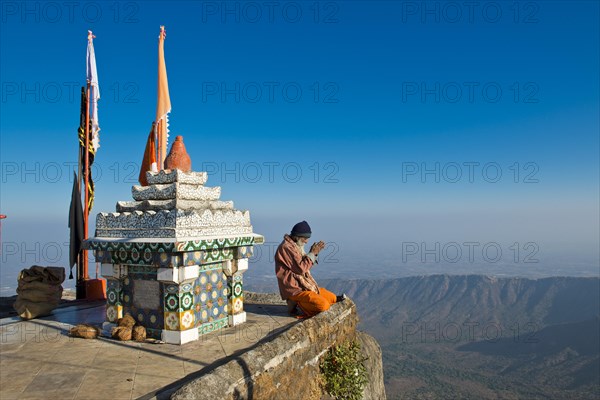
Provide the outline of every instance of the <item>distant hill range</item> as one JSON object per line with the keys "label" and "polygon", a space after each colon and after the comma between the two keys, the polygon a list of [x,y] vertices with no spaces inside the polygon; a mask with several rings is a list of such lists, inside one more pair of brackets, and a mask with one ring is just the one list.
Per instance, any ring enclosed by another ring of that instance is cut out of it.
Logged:
{"label": "distant hill range", "polygon": [[[396,338],[402,330],[400,324],[404,324],[405,337],[409,339],[408,333],[416,328],[410,324],[418,324],[430,330],[436,324],[440,324],[440,329],[446,328],[448,337],[452,337],[451,324],[455,324],[463,330],[476,332],[487,327],[484,337],[491,338],[496,336],[492,323],[502,330],[502,336],[512,336],[516,330],[538,330],[551,325],[583,321],[600,316],[600,278],[581,278],[557,277],[534,280],[519,278],[497,278],[475,275],[461,276],[433,275],[389,280],[339,280],[322,282],[323,286],[335,292],[346,292],[357,304],[363,327],[375,333],[378,339]],[[466,331],[463,339],[469,339]]]}
{"label": "distant hill range", "polygon": [[389,398],[600,398],[600,279],[561,277],[539,279],[501,278],[473,275],[461,276],[433,275],[389,280],[335,280],[318,282],[334,292],[346,292],[356,303],[361,321],[360,328],[375,336],[383,347],[386,388]]}

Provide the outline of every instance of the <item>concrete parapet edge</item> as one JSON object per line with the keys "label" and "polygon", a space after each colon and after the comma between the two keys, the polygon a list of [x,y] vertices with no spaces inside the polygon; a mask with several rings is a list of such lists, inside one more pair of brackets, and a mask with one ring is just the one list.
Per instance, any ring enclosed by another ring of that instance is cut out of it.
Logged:
{"label": "concrete parapet edge", "polygon": [[170,397],[174,400],[231,399],[321,399],[319,364],[320,357],[333,345],[356,338],[358,318],[355,304],[349,299],[340,303],[335,304],[327,311],[284,329],[271,340],[267,341],[248,351],[233,357],[229,362],[198,378],[185,384]]}

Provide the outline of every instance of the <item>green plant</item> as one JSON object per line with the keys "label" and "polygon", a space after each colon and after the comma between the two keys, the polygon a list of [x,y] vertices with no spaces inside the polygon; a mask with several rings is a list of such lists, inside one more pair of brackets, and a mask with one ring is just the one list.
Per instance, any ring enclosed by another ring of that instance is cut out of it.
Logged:
{"label": "green plant", "polygon": [[368,381],[366,368],[363,363],[368,358],[363,358],[360,351],[360,344],[356,341],[351,341],[330,348],[324,356],[320,364],[320,369],[324,379],[324,389],[330,395],[339,400],[357,400],[361,399],[364,386]]}

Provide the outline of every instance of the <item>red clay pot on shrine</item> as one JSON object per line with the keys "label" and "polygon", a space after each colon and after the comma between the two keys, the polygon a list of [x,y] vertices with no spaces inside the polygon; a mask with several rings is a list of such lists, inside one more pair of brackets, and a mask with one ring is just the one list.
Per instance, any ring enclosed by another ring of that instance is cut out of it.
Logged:
{"label": "red clay pot on shrine", "polygon": [[178,169],[184,172],[191,172],[191,160],[186,150],[185,146],[183,142],[183,136],[177,136],[173,144],[172,145],[169,153],[165,159],[165,169]]}

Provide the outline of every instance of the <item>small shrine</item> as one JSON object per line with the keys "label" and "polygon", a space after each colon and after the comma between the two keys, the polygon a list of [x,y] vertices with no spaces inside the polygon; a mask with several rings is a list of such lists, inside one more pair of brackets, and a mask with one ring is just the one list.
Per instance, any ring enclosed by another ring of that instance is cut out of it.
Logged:
{"label": "small shrine", "polygon": [[[253,245],[263,243],[264,237],[253,233],[249,211],[234,210],[233,201],[220,201],[221,187],[206,187],[207,172],[187,172],[175,168],[146,173],[147,186],[132,186],[133,201],[118,201],[115,212],[102,212],[97,215],[95,237],[87,239],[86,247],[95,251],[95,260],[101,264],[101,274],[107,281],[106,329],[127,313],[146,328],[148,336],[174,344],[181,344],[196,340],[203,334],[245,322],[246,316],[243,307],[243,274],[248,268],[248,260],[253,254]],[[177,137],[172,149],[179,143],[183,146],[182,137]]]}

